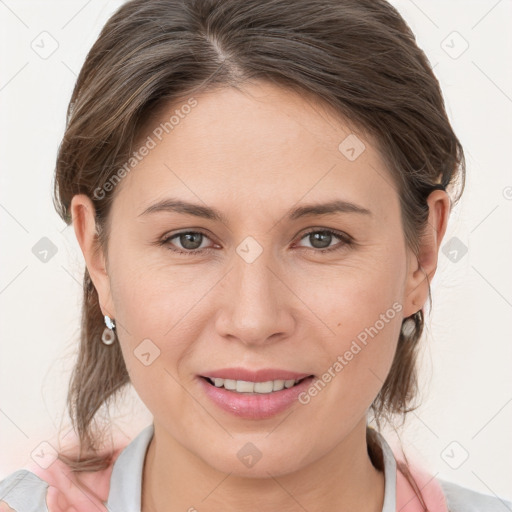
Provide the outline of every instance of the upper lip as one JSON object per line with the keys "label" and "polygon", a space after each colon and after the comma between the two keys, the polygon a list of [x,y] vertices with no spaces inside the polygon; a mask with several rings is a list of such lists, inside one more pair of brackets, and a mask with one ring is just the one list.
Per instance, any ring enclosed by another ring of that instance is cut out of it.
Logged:
{"label": "upper lip", "polygon": [[251,370],[239,367],[234,367],[230,368],[226,368],[205,372],[202,376],[206,377],[227,379],[248,381],[251,382],[263,382],[275,380],[299,380],[309,376],[312,374],[304,373],[300,373],[282,369],[265,368],[256,370]]}

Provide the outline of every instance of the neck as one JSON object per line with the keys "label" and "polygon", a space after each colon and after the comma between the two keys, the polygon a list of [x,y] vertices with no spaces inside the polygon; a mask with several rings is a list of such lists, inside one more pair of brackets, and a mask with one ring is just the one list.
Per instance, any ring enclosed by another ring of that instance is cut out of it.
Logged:
{"label": "neck", "polygon": [[323,457],[314,462],[291,473],[277,477],[259,478],[247,478],[219,472],[190,452],[155,424],[155,432],[147,452],[143,471],[141,512],[180,512],[206,509],[210,512],[253,512],[256,503],[259,512],[272,512],[279,510],[286,512],[317,512],[329,510],[340,512],[351,512],[355,510],[364,510],[368,512],[381,512],[384,498],[384,474],[374,467],[368,455],[366,440],[366,421],[364,421]]}

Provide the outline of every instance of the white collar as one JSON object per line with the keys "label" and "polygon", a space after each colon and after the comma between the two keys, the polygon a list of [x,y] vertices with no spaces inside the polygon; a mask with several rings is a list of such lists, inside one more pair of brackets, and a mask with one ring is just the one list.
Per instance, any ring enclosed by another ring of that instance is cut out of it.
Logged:
{"label": "white collar", "polygon": [[[110,480],[110,491],[106,505],[109,512],[141,512],[141,488],[145,456],[154,432],[154,427],[152,423],[140,432],[121,452],[114,464]],[[383,454],[385,484],[384,499],[382,512],[396,512],[396,462],[392,450],[383,436],[377,433],[377,437],[382,448]]]}

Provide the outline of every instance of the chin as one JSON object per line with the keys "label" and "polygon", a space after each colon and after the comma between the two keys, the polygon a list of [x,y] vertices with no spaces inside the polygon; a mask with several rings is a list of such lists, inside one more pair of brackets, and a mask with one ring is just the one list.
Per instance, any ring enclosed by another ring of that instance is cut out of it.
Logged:
{"label": "chin", "polygon": [[254,442],[248,441],[245,443],[236,443],[240,448],[233,450],[232,446],[227,450],[221,454],[214,453],[202,460],[214,469],[222,473],[231,474],[231,476],[243,478],[258,478],[267,479],[272,476],[280,476],[295,472],[301,467],[301,460],[296,460],[297,451],[294,449],[290,449],[289,453],[282,451],[278,453],[277,448],[273,449],[270,445],[266,448],[258,449],[256,445],[258,441]]}

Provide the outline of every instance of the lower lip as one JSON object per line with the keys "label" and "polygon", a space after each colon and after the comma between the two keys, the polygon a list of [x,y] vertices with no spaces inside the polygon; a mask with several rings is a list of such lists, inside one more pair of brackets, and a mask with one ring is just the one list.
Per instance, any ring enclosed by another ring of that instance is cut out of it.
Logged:
{"label": "lower lip", "polygon": [[216,387],[208,382],[205,378],[199,377],[200,384],[208,397],[218,406],[225,411],[244,419],[263,419],[271,417],[284,411],[297,401],[300,394],[307,390],[314,378],[309,376],[293,387],[266,394],[251,394],[239,393],[228,390],[222,387]]}

